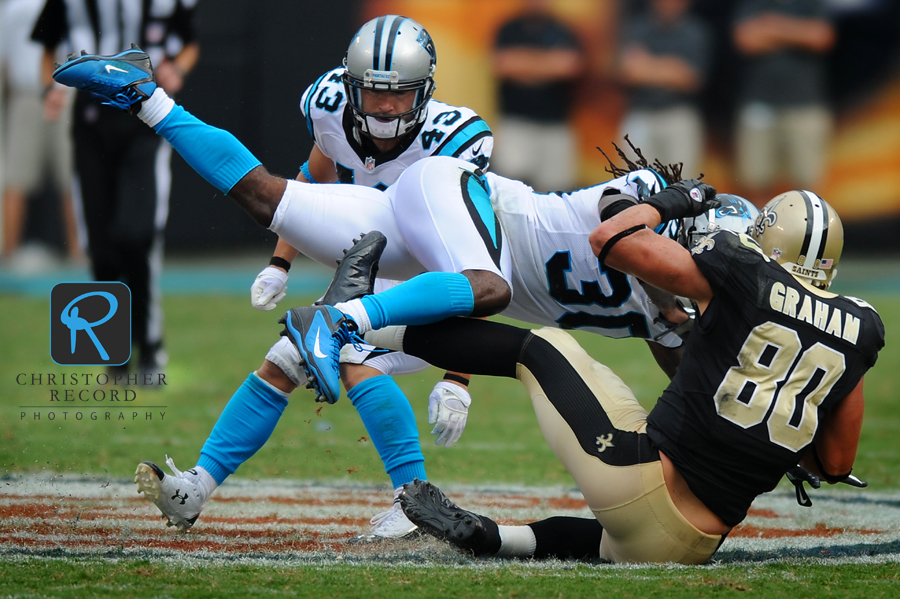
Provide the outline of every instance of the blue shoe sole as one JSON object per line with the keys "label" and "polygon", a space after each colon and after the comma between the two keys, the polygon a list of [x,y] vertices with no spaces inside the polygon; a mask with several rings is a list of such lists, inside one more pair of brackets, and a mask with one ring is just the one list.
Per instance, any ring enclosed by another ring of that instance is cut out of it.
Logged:
{"label": "blue shoe sole", "polygon": [[[121,109],[129,109],[151,95],[156,88],[151,65],[147,54],[138,49],[130,49],[113,56],[84,55],[71,59],[53,72],[53,79],[64,85],[90,93],[104,100],[109,104]],[[106,72],[104,75],[101,65],[105,66]],[[146,63],[139,66],[135,63]]]}

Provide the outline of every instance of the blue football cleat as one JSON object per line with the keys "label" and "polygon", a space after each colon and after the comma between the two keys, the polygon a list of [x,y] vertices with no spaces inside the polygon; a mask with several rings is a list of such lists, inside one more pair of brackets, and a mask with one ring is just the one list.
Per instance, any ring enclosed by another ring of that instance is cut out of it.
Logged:
{"label": "blue football cleat", "polygon": [[133,112],[139,110],[141,102],[150,97],[157,87],[154,79],[152,66],[149,56],[139,48],[132,44],[132,48],[112,56],[102,56],[83,53],[81,56],[71,58],[64,64],[55,69],[53,79],[66,86],[90,93],[104,101],[105,104]]}
{"label": "blue football cleat", "polygon": [[319,396],[315,400],[333,404],[340,398],[340,380],[339,367],[340,351],[344,344],[360,342],[358,336],[350,330],[349,325],[353,321],[338,310],[330,306],[309,306],[290,309],[278,322],[286,325],[282,335],[287,336],[297,348],[301,356],[302,365],[308,377],[307,387],[313,387]]}

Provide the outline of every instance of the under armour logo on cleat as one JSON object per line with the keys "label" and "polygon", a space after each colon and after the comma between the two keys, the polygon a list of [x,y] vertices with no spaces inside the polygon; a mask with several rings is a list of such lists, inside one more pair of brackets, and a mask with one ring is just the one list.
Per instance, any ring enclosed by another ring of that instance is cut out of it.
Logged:
{"label": "under armour logo on cleat", "polygon": [[598,452],[603,453],[606,449],[610,447],[614,447],[612,442],[613,434],[609,432],[609,434],[602,436],[596,437],[596,445],[598,445]]}
{"label": "under armour logo on cleat", "polygon": [[188,496],[187,492],[183,496],[178,493],[180,493],[180,489],[176,489],[176,493],[170,498],[173,500],[177,499],[176,498],[181,500],[179,504],[184,505]]}

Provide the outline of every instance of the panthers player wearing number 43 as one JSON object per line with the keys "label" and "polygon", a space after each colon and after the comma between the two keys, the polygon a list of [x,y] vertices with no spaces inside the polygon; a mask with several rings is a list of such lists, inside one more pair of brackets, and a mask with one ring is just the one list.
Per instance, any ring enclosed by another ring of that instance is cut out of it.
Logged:
{"label": "panthers player wearing number 43", "polygon": [[[413,163],[427,156],[453,156],[487,170],[494,140],[487,123],[469,108],[452,106],[434,99],[437,56],[431,36],[418,22],[399,15],[382,15],[364,24],[352,39],[342,66],[322,74],[303,94],[299,105],[314,143],[309,159],[302,165],[296,179],[304,182],[354,184],[385,190]],[[416,478],[425,479],[425,469],[414,413],[402,390],[389,376],[415,372],[428,367],[423,361],[368,345],[348,346],[343,353],[341,379],[354,406],[358,411],[395,490]],[[468,375],[449,373],[435,387],[429,398],[429,418],[437,444],[452,447],[463,433],[469,404]],[[289,269],[299,250],[280,238],[268,267],[261,271],[251,286],[251,306],[261,310],[272,310],[286,295]],[[390,509],[372,518],[373,530],[353,541],[404,537],[415,530],[395,502]],[[285,337],[270,350],[268,359],[283,366],[293,347]],[[381,291],[397,284],[379,277],[375,289]]]}

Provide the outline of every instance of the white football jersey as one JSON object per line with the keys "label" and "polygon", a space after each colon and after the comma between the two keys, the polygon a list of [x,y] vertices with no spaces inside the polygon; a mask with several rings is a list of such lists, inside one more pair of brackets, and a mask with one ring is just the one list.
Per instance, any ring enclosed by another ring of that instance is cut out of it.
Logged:
{"label": "white football jersey", "polygon": [[372,155],[364,149],[368,144],[361,144],[354,133],[352,117],[345,108],[347,103],[345,88],[341,78],[344,68],[338,68],[326,73],[306,89],[302,97],[300,106],[310,132],[320,150],[336,164],[340,182],[367,186],[383,190],[395,182],[402,172],[420,159],[430,156],[452,156],[472,163],[483,170],[487,169],[493,146],[493,136],[486,122],[469,108],[452,106],[432,99],[428,104],[426,118],[416,134],[404,140],[399,146],[388,152]]}
{"label": "white football jersey", "polygon": [[[678,347],[682,341],[658,321],[659,312],[635,277],[602,266],[592,251],[588,236],[600,223],[599,202],[604,191],[611,188],[635,197],[659,191],[663,187],[655,172],[644,169],[613,180],[568,194],[538,193],[523,183],[488,173],[492,204],[510,246],[512,260],[513,298],[503,315],[530,323],[572,329],[582,329],[613,338],[635,337],[649,339],[661,336],[658,341],[666,347]],[[671,236],[671,229],[667,228],[662,232]]]}

